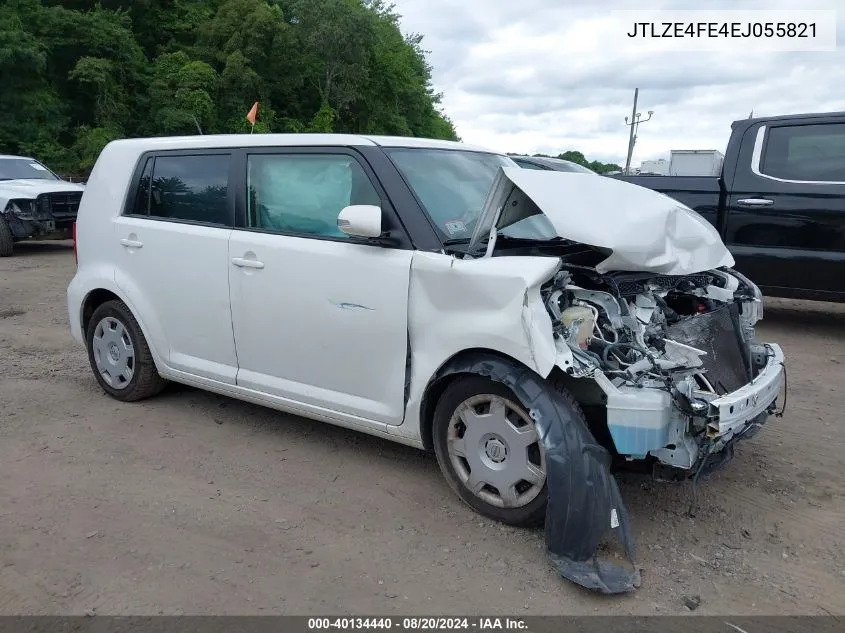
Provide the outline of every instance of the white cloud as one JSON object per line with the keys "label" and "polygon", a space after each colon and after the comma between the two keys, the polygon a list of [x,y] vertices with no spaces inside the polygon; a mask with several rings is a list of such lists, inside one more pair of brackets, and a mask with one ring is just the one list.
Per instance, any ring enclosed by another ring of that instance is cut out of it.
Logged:
{"label": "white cloud", "polygon": [[[670,149],[724,149],[734,120],[747,117],[750,111],[765,115],[845,109],[845,5],[838,13],[839,50],[835,52],[692,52],[656,51],[621,37],[613,10],[631,8],[631,3],[566,0],[395,0],[404,31],[424,34],[423,45],[430,53],[436,89],[444,93],[443,105],[464,141],[502,151],[555,154],[577,148],[590,158],[623,163],[627,146],[626,116],[630,117],[634,87],[640,88],[638,111],[655,110],[653,119],[641,126],[632,164],[648,158],[667,156]],[[646,9],[797,9],[795,0],[740,1],[714,0],[707,2],[646,2]],[[815,2],[811,9],[837,9],[838,0]]]}

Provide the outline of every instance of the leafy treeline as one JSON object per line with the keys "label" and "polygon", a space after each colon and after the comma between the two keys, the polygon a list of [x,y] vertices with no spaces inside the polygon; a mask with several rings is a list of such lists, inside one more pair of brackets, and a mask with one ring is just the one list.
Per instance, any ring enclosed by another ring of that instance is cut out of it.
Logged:
{"label": "leafy treeline", "polygon": [[244,117],[255,101],[261,102],[255,133],[314,131],[406,135],[456,139],[455,127],[439,110],[440,96],[432,90],[430,69],[418,35],[402,36],[393,7],[380,0],[1,0],[0,5],[0,152],[29,154],[66,173],[88,172],[104,144],[119,137],[185,134],[245,132],[251,128]]}
{"label": "leafy treeline", "polygon": [[569,150],[559,155],[558,158],[574,162],[590,169],[598,173],[606,173],[614,171],[621,171],[622,167],[612,163],[604,163],[596,160],[588,161],[582,153],[578,151]]}
{"label": "leafy treeline", "polygon": [[591,161],[587,160],[585,156],[579,151],[569,150],[556,156],[551,156],[544,154],[535,154],[535,156],[549,158],[555,158],[565,160],[579,164],[601,174],[616,171],[621,171],[622,167],[612,163],[605,163],[595,160]]}

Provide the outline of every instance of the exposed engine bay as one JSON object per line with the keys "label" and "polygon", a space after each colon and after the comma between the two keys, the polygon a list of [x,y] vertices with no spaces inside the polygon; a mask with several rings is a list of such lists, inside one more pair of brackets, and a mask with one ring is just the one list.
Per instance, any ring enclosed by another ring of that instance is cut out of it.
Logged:
{"label": "exposed engine bay", "polygon": [[762,396],[769,399],[760,411],[761,395],[757,389],[741,402],[745,414],[731,401],[725,413],[720,408],[721,401],[749,387],[780,349],[754,341],[754,326],[762,317],[762,297],[754,284],[733,270],[723,269],[682,276],[624,272],[599,274],[592,267],[566,264],[540,292],[552,320],[557,346],[566,345],[574,358],[566,373],[573,378],[592,379],[601,391],[580,393],[580,400],[598,397],[607,410],[607,425],[616,453],[632,461],[651,457],[673,470],[691,472],[742,434],[752,434],[773,410],[781,383],[776,379]]}

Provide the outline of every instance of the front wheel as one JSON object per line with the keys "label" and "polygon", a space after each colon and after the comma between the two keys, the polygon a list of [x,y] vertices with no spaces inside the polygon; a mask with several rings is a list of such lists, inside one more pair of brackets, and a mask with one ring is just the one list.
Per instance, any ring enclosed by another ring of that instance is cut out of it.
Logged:
{"label": "front wheel", "polygon": [[127,306],[122,301],[114,300],[103,303],[95,310],[90,320],[86,334],[90,365],[100,386],[111,396],[122,401],[136,401],[156,395],[164,388],[166,381],[158,374],[147,342],[136,319]]}
{"label": "front wheel", "polygon": [[458,379],[448,386],[436,406],[433,423],[434,447],[438,462],[450,487],[471,507],[486,517],[514,526],[536,526],[544,520],[547,502],[546,459],[534,422],[509,389],[501,384],[479,376],[465,376]]}

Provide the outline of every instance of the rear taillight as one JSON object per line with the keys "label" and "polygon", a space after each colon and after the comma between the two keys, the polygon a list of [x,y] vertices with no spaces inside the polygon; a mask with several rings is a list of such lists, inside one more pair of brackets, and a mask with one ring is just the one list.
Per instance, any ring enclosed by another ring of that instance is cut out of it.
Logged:
{"label": "rear taillight", "polygon": [[77,237],[77,224],[75,221],[72,226],[73,250],[76,264],[78,265]]}

